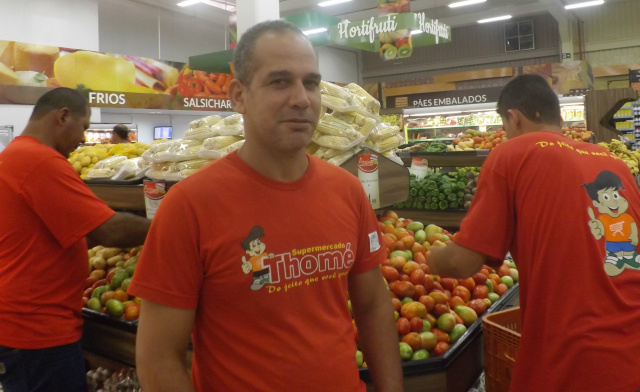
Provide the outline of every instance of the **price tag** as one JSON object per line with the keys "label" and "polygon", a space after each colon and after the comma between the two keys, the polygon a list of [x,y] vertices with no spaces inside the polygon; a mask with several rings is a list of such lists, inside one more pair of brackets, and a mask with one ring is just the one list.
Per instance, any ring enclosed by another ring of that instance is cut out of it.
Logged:
{"label": "price tag", "polygon": [[379,165],[379,156],[376,154],[370,153],[372,154],[358,154],[358,177],[368,197],[371,204],[374,209],[380,208],[379,183],[379,173],[378,169]]}
{"label": "price tag", "polygon": [[425,177],[428,173],[429,169],[428,164],[428,160],[424,158],[416,158],[418,157],[412,159],[411,165],[409,169],[410,174],[415,175],[416,179],[419,180]]}

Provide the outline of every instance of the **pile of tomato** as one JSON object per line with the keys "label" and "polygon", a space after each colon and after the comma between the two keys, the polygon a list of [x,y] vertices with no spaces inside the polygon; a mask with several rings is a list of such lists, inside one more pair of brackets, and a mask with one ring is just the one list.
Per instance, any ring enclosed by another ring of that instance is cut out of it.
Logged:
{"label": "pile of tomato", "polygon": [[[427,262],[427,250],[433,246],[447,246],[454,235],[434,225],[425,226],[420,222],[399,218],[395,212],[388,211],[378,218],[380,227],[383,234],[383,243],[387,250],[388,256],[381,267],[382,273],[389,288],[391,301],[394,308],[401,356],[404,361],[419,360],[442,356],[490,306],[508,291],[518,279],[518,272],[513,262],[505,261],[497,270],[485,265],[479,272],[466,279],[455,279],[431,274]],[[362,353],[358,350],[356,357],[359,366],[366,366]],[[357,327],[354,322],[355,340],[359,344]]]}

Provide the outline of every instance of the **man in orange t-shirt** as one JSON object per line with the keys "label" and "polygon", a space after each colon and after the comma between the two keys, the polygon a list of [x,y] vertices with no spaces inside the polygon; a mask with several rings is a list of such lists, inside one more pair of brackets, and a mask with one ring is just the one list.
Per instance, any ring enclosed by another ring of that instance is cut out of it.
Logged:
{"label": "man in orange t-shirt", "polygon": [[84,131],[89,127],[90,109],[86,99],[75,90],[60,88],[45,93],[37,102],[26,128],[0,154],[0,311],[0,391],[86,392],[86,382],[84,362],[80,341],[82,333],[82,294],[87,276],[87,244],[85,237],[106,246],[134,246],[143,243],[149,224],[148,220],[127,213],[115,213],[85,185],[66,158],[84,139]]}
{"label": "man in orange t-shirt", "polygon": [[[245,32],[235,50],[235,78],[230,82],[229,93],[233,108],[244,116],[245,142],[239,150],[216,161],[172,187],[158,209],[129,290],[142,299],[136,346],[136,366],[143,390],[220,391],[272,391],[365,392],[366,386],[360,379],[355,359],[356,345],[347,299],[351,302],[361,345],[377,391],[402,392],[402,373],[393,311],[379,265],[385,258],[375,215],[358,179],[342,169],[305,154],[318,121],[321,100],[319,67],[312,45],[298,28],[282,20],[257,24]],[[190,337],[194,345],[191,376],[185,361]]]}
{"label": "man in orange t-shirt", "polygon": [[[520,392],[615,392],[640,390],[640,272],[631,265],[633,258],[622,263],[611,263],[607,250],[637,253],[637,235],[631,222],[640,218],[640,192],[629,169],[622,160],[598,145],[573,140],[562,135],[562,122],[558,99],[546,81],[536,75],[520,75],[505,86],[498,102],[498,109],[509,139],[490,153],[482,168],[472,204],[450,246],[431,249],[427,259],[432,273],[464,278],[480,270],[484,263],[500,263],[509,250],[519,270],[519,297],[521,309],[520,338],[510,390]],[[595,217],[593,206],[605,215],[629,214],[629,220],[606,228]],[[617,239],[622,232],[626,244],[612,249],[604,234],[607,229]]]}

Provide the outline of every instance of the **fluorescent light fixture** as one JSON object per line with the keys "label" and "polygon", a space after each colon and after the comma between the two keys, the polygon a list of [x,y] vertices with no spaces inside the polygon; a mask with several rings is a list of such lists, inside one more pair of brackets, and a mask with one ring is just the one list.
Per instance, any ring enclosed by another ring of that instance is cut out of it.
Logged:
{"label": "fluorescent light fixture", "polygon": [[200,0],[186,0],[177,4],[177,6],[184,7],[200,3],[202,1]]}
{"label": "fluorescent light fixture", "polygon": [[318,6],[323,7],[331,6],[334,5],[342,3],[352,1],[350,0],[328,0],[330,1],[325,1],[318,3]]}
{"label": "fluorescent light fixture", "polygon": [[483,3],[487,1],[485,0],[465,0],[463,1],[455,2],[448,5],[449,8],[456,8],[474,4]]}
{"label": "fluorescent light fixture", "polygon": [[502,16],[495,17],[484,19],[478,20],[478,23],[486,23],[503,20],[507,20],[512,18],[512,16],[510,15],[504,15]]}
{"label": "fluorescent light fixture", "polygon": [[412,30],[411,33],[411,35],[414,35],[423,33],[423,31],[421,30]]}
{"label": "fluorescent light fixture", "polygon": [[193,5],[201,3],[205,4],[224,10],[231,12],[234,12],[236,8],[234,5],[219,1],[205,0],[186,0],[177,4],[177,6],[184,7]]}
{"label": "fluorescent light fixture", "polygon": [[234,12],[236,7],[232,5],[227,3],[225,0],[225,2],[206,0],[200,0],[200,2],[211,6],[225,10],[230,12]]}
{"label": "fluorescent light fixture", "polygon": [[590,1],[572,4],[566,5],[564,8],[568,10],[573,9],[586,7],[604,4],[604,0],[597,0],[593,1]]}
{"label": "fluorescent light fixture", "polygon": [[329,29],[322,27],[320,28],[316,28],[303,31],[304,34],[308,36],[309,35],[317,34],[320,33],[325,32]]}

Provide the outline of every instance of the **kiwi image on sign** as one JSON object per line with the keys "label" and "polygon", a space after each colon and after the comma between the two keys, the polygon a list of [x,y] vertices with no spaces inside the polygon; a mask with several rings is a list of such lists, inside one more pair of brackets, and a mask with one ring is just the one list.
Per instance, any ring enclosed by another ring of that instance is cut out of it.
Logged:
{"label": "kiwi image on sign", "polygon": [[396,58],[397,56],[398,51],[396,47],[392,44],[384,44],[380,49],[380,53],[382,58],[385,60],[392,60]]}
{"label": "kiwi image on sign", "polygon": [[412,47],[408,44],[407,44],[400,46],[397,50],[397,58],[406,58],[411,56],[412,52]]}

